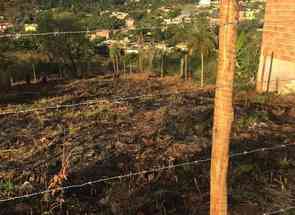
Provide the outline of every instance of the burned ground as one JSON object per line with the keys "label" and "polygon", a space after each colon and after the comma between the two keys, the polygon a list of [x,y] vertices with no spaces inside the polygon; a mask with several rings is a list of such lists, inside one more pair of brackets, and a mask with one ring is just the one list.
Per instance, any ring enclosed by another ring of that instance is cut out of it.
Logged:
{"label": "burned ground", "polygon": [[[0,159],[1,199],[43,190],[53,183],[52,178],[61,175],[61,169],[65,169],[66,175],[56,187],[82,183],[99,179],[195,160],[199,160],[210,157],[212,128],[214,87],[208,87],[202,90],[191,83],[185,83],[173,78],[160,79],[143,74],[132,75],[127,79],[119,80],[116,84],[108,78],[99,77],[86,80],[51,83],[41,91],[38,87],[23,88],[21,98],[13,91],[1,101],[1,112],[23,110],[34,108],[53,107],[57,104],[72,104],[96,99],[97,103],[69,108],[50,109],[0,116]],[[53,194],[4,203],[0,203],[0,214],[81,214],[208,214],[209,200],[209,176],[210,162],[143,174],[119,180],[113,180]],[[233,214],[259,214],[272,209],[283,208],[294,204],[294,150],[294,146],[270,151],[260,152],[231,159],[230,180],[230,206]],[[232,138],[231,153],[295,143],[295,112],[293,104],[285,98],[240,94],[236,96],[235,108],[236,116]]]}

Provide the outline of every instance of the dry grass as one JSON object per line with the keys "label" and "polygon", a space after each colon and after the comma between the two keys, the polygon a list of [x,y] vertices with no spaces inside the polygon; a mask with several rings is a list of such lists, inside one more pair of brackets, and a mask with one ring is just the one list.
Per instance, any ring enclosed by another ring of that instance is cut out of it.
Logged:
{"label": "dry grass", "polygon": [[[161,79],[145,74],[135,74],[119,81],[115,89],[111,81],[102,77],[56,84],[48,86],[46,94],[30,100],[24,104],[20,102],[16,106],[2,105],[2,109],[17,109],[20,104],[23,108],[42,107],[55,104],[68,104],[96,98],[103,98],[102,102],[95,105],[66,109],[0,117],[0,177],[3,185],[9,181],[13,184],[12,188],[0,194],[1,198],[21,193],[19,189],[26,181],[32,185],[34,191],[41,190],[54,182],[58,186],[66,184],[75,184],[108,176],[118,175],[149,168],[210,156],[210,147],[212,130],[213,96],[212,87],[201,90],[192,83],[180,81],[174,77]],[[56,199],[48,197],[47,203],[37,200],[23,203],[37,213],[50,211],[54,214],[96,213],[103,214],[208,214],[208,163],[198,167],[190,167],[134,177],[127,180],[94,186],[81,190],[74,190],[63,194],[64,203],[62,208],[51,207]],[[268,205],[279,201],[278,196],[286,196],[275,180],[281,177],[288,179],[287,185],[288,191],[294,183],[291,168],[294,164],[291,154],[294,150],[290,149],[290,152],[278,151],[275,157],[267,153],[232,161],[231,184],[233,191],[231,197],[232,209],[253,206],[256,197],[259,201],[255,208],[250,210],[258,214],[267,209]],[[288,105],[277,114],[274,106],[264,106],[251,102],[238,101],[236,108],[237,117],[232,138],[232,150],[239,151],[295,141],[293,119],[290,113],[292,108]],[[191,93],[168,96],[157,96],[121,102],[113,102],[110,98],[114,96],[132,96],[146,94],[154,94],[183,91]],[[15,214],[15,208],[20,207],[19,202],[12,202],[4,206],[1,214]],[[64,148],[65,141],[70,145],[70,152],[65,157]],[[63,179],[54,181],[55,176]],[[10,186],[4,186],[6,190]]]}

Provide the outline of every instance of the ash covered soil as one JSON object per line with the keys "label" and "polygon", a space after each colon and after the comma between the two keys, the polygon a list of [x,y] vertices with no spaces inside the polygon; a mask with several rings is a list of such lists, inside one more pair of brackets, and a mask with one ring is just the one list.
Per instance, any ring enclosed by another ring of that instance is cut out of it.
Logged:
{"label": "ash covered soil", "polygon": [[[200,90],[196,85],[173,78],[161,79],[144,74],[135,74],[114,83],[111,79],[102,76],[85,80],[58,82],[51,82],[47,85],[17,86],[7,94],[2,96],[0,103],[0,113],[15,112],[20,110],[37,109],[31,112],[0,115],[0,199],[4,199],[40,191],[51,188],[54,192],[33,197],[0,203],[0,214],[134,214],[139,215],[162,214],[208,214],[209,202],[209,184],[210,162],[203,163],[136,175],[118,180],[111,180],[76,188],[68,189],[62,192],[57,188],[111,177],[191,161],[210,158],[214,100],[214,87],[210,86]],[[263,151],[230,159],[229,196],[231,214],[258,214],[295,205],[295,169],[294,146],[268,151]],[[235,97],[235,117],[231,142],[231,154],[267,147],[273,147],[285,144],[295,144],[295,114],[294,97],[264,96],[251,93],[239,92]],[[49,109],[42,108],[60,105],[70,105],[88,101],[96,101],[95,104]]]}

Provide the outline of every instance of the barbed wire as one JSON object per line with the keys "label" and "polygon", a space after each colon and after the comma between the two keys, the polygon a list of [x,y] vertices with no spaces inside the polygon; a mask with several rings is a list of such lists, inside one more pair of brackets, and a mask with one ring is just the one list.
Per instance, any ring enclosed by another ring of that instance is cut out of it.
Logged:
{"label": "barbed wire", "polygon": [[84,30],[82,31],[60,31],[52,32],[34,33],[14,33],[4,34],[0,34],[0,38],[16,38],[27,37],[44,36],[51,36],[65,35],[84,34],[88,34],[97,32],[97,30]]}
{"label": "barbed wire", "polygon": [[295,206],[291,206],[289,207],[280,209],[270,212],[263,213],[263,215],[273,215],[282,213],[295,209]]}
{"label": "barbed wire", "polygon": [[[69,108],[74,108],[82,106],[93,105],[106,102],[110,102],[119,103],[124,101],[137,99],[144,98],[149,98],[163,96],[168,96],[186,94],[190,94],[197,93],[197,91],[181,91],[179,92],[160,93],[156,94],[148,94],[132,96],[125,96],[127,97],[119,96],[114,96],[109,100],[106,99],[108,98],[98,98],[94,100],[88,100],[88,101],[71,104],[59,104],[45,107],[35,108],[31,108],[24,110],[4,111],[6,110],[0,109],[0,116],[14,115],[18,114],[22,114],[35,112],[46,111],[51,111]],[[226,85],[213,86],[212,90],[219,88],[228,87],[228,85],[224,84]],[[284,79],[282,80],[278,80],[281,82],[294,81],[295,79]],[[233,87],[245,87],[249,86],[249,84],[245,84],[243,85],[237,85]],[[269,81],[261,81],[261,83],[276,82],[278,81],[276,80],[273,80]],[[202,99],[212,100],[213,102],[213,98],[206,97],[202,97]],[[211,90],[210,89],[202,88],[198,89],[200,90]]]}
{"label": "barbed wire", "polygon": [[14,115],[18,114],[22,114],[36,112],[53,110],[57,110],[69,108],[75,108],[81,106],[93,105],[106,102],[110,102],[119,103],[125,101],[138,99],[143,98],[149,98],[163,96],[168,96],[186,94],[192,94],[195,92],[189,91],[191,92],[183,91],[181,92],[166,93],[152,94],[148,94],[133,96],[125,97],[113,96],[110,100],[106,100],[106,98],[102,98],[93,100],[89,100],[85,102],[81,102],[72,104],[60,104],[51,106],[36,108],[34,108],[23,110],[8,111],[0,112],[0,116]]}
{"label": "barbed wire", "polygon": [[[95,33],[106,30],[107,29],[93,29],[91,30],[71,31],[59,31],[49,32],[31,33],[14,33],[0,34],[0,38],[15,38],[30,37],[49,36],[69,35],[73,35],[86,34],[84,35]],[[108,29],[107,30],[115,32],[133,31],[148,30],[160,29],[163,30],[167,28],[163,27],[139,27],[141,28],[127,29],[126,28],[120,29]]]}
{"label": "barbed wire", "polygon": [[[212,160],[212,158],[206,158],[208,159],[203,159],[192,161],[185,162],[177,164],[173,164],[166,166],[158,167],[147,170],[140,171],[127,174],[110,177],[106,178],[102,178],[97,180],[90,181],[80,184],[66,186],[55,189],[49,189],[38,192],[28,194],[4,199],[0,199],[0,203],[2,203],[16,200],[29,198],[37,196],[48,193],[59,191],[63,191],[72,189],[81,188],[95,184],[111,181],[117,180],[121,180],[123,179],[146,174],[158,172],[171,169],[187,166],[196,165],[200,165],[200,164],[208,162]],[[229,158],[234,158],[248,155],[260,152],[263,152],[276,150],[289,147],[290,146],[295,146],[295,142],[290,144],[283,144],[278,146],[270,147],[266,147],[252,150],[235,153],[230,154]],[[275,214],[274,212],[271,214]]]}

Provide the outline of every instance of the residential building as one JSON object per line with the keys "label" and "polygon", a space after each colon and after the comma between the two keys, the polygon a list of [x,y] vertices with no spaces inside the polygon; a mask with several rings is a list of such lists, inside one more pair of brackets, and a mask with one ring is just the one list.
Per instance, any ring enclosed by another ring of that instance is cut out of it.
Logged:
{"label": "residential building", "polygon": [[266,3],[266,9],[263,32],[263,37],[259,69],[257,77],[257,91],[274,91],[283,92],[286,85],[290,86],[290,83],[295,80],[295,24],[295,0],[268,0]]}
{"label": "residential building", "polygon": [[188,50],[188,45],[185,43],[180,43],[176,45],[176,49],[177,49],[181,51],[187,52]]}
{"label": "residential building", "polygon": [[13,27],[13,24],[12,24],[8,22],[0,22],[0,33],[3,33],[9,29],[9,28]]}
{"label": "residential building", "polygon": [[96,31],[91,33],[90,36],[90,40],[100,39],[100,38],[108,40],[110,39],[111,31],[109,30],[98,30]]}
{"label": "residential building", "polygon": [[167,25],[177,24],[186,23],[191,23],[192,19],[189,15],[182,15],[184,14],[180,15],[174,18],[170,19],[164,19],[164,24]]}
{"label": "residential building", "polygon": [[200,0],[199,5],[199,6],[204,7],[210,7],[211,5],[211,0]]}
{"label": "residential building", "polygon": [[135,29],[135,20],[131,18],[127,18],[126,21],[126,26],[128,30],[132,30]]}
{"label": "residential building", "polygon": [[239,14],[239,19],[240,21],[249,20],[254,20],[256,17],[256,11],[251,9],[244,9],[246,10],[241,10]]}
{"label": "residential building", "polygon": [[36,32],[38,28],[38,24],[25,24],[24,28],[25,32]]}
{"label": "residential building", "polygon": [[120,12],[115,11],[114,13],[113,11],[111,16],[114,17],[118,18],[116,19],[124,20],[126,17],[127,19],[128,13]]}

